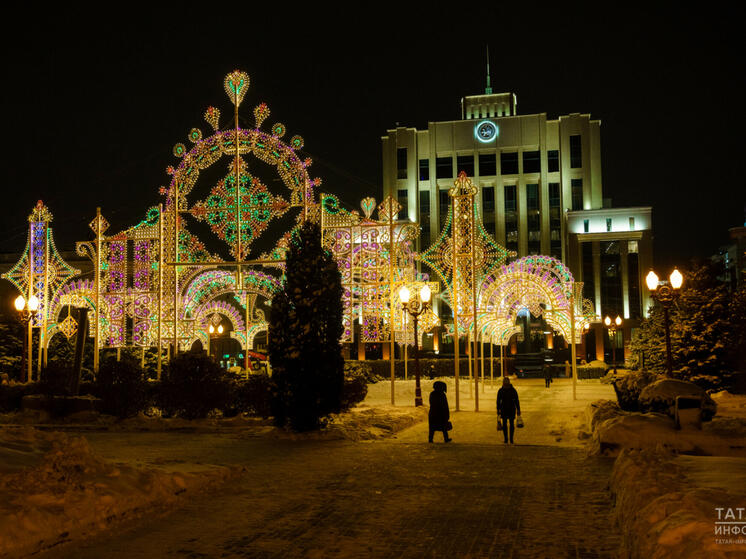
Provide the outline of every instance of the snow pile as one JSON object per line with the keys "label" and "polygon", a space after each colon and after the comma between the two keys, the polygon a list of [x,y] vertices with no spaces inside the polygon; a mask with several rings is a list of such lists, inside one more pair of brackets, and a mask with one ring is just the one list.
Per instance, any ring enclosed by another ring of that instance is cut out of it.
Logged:
{"label": "snow pile", "polygon": [[[142,469],[107,462],[94,454],[85,438],[70,437],[62,433],[42,433],[37,431],[2,429],[0,433],[0,448],[14,450],[19,454],[28,454],[26,461],[29,467],[19,467],[0,477],[0,556],[16,556],[33,553],[107,529],[115,522],[144,514],[148,508],[172,505],[180,494],[223,481],[238,473],[239,469],[217,467],[199,471],[166,471],[152,468]],[[45,455],[37,451],[44,446],[50,447]]]}
{"label": "snow pile", "polygon": [[672,419],[675,415],[675,403],[677,397],[682,396],[698,398],[702,398],[702,419],[707,422],[716,414],[717,405],[702,388],[693,383],[675,379],[662,379],[654,382],[645,387],[640,394],[639,399],[640,410],[644,411],[665,413]]}
{"label": "snow pile", "polygon": [[[742,557],[746,550],[746,543],[738,543],[739,537],[716,535],[717,508],[736,510],[744,504],[743,485],[740,491],[727,487],[712,486],[691,473],[694,469],[724,472],[723,467],[746,469],[746,460],[702,457],[685,457],[677,458],[666,450],[660,448],[638,451],[624,450],[615,462],[610,485],[616,501],[615,512],[624,537],[622,557],[651,559],[673,557],[680,559],[699,559],[705,557],[716,559]],[[720,464],[724,460],[730,460],[730,464]],[[733,460],[740,460],[739,464],[733,464]]]}

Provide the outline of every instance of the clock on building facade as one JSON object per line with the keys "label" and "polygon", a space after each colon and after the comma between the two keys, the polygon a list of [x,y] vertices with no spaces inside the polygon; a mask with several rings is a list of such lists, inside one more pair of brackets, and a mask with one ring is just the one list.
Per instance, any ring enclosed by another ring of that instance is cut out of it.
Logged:
{"label": "clock on building facade", "polygon": [[478,140],[484,143],[491,142],[495,140],[498,134],[498,128],[493,122],[489,121],[482,121],[476,125],[474,130],[475,136]]}

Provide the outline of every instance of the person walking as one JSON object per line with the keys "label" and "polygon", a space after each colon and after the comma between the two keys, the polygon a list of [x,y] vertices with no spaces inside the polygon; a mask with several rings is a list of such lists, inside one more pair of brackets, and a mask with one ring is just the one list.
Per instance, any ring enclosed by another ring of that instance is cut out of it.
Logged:
{"label": "person walking", "polygon": [[502,429],[504,436],[504,443],[508,443],[513,444],[514,432],[515,428],[514,424],[516,413],[520,417],[521,413],[518,395],[516,390],[510,382],[509,377],[503,377],[503,386],[498,390],[496,403],[498,420],[502,420]]}
{"label": "person walking", "polygon": [[543,372],[545,380],[545,387],[548,388],[550,387],[552,380],[552,374],[551,367],[546,363],[544,363],[543,368]]}
{"label": "person walking", "polygon": [[452,440],[448,435],[448,431],[451,427],[450,419],[450,413],[446,395],[447,387],[446,383],[441,381],[437,381],[433,383],[433,389],[429,397],[429,402],[430,406],[428,415],[429,425],[429,442],[432,443],[435,431],[442,431],[446,443]]}

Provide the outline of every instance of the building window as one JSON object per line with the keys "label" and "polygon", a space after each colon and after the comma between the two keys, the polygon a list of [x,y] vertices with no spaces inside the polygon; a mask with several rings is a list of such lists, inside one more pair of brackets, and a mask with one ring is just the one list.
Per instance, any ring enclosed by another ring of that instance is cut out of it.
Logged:
{"label": "building window", "polygon": [[444,189],[439,191],[439,222],[440,230],[442,230],[445,224],[446,220],[451,204],[451,199],[448,193],[448,189]]}
{"label": "building window", "polygon": [[404,218],[408,219],[408,189],[399,189],[397,192],[398,203],[402,206],[403,210]]}
{"label": "building window", "polygon": [[519,170],[518,159],[518,152],[507,152],[505,153],[501,153],[501,174],[506,175],[511,175],[518,174]]}
{"label": "building window", "polygon": [[492,153],[488,154],[479,154],[479,172],[480,176],[493,176],[497,174],[496,155],[497,154]]}
{"label": "building window", "polygon": [[607,232],[611,232],[612,230],[612,219],[610,218],[606,218],[606,230]]}
{"label": "building window", "polygon": [[505,185],[504,189],[505,201],[505,211],[516,211],[517,207],[516,198],[516,185]]}
{"label": "building window", "polygon": [[539,173],[541,170],[541,160],[539,151],[527,151],[523,153],[523,173]]}
{"label": "building window", "polygon": [[560,183],[549,183],[548,188],[549,199],[550,235],[550,255],[561,260],[561,214]]}
{"label": "building window", "polygon": [[[628,299],[629,306],[630,318],[637,319],[641,318],[642,314],[640,291],[639,260],[639,255],[637,249],[637,241],[628,241],[628,255],[627,259],[628,265]],[[634,242],[634,251],[632,246]]]}
{"label": "building window", "polygon": [[457,174],[464,170],[467,176],[472,177],[474,176],[474,155],[468,155],[466,156],[457,156]]}
{"label": "building window", "polygon": [[421,239],[425,240],[429,240],[430,232],[430,198],[429,191],[423,191],[425,190],[419,192],[419,221],[421,229]]}
{"label": "building window", "polygon": [[631,254],[636,254],[639,252],[638,241],[636,240],[632,240],[628,241],[628,253]]}
{"label": "building window", "polygon": [[635,218],[633,217],[629,217],[629,229],[630,231],[634,231],[635,229]]}
{"label": "building window", "polygon": [[548,183],[549,207],[552,208],[558,208],[561,206],[560,193],[560,183]]}
{"label": "building window", "polygon": [[583,221],[583,225],[584,233],[588,233],[589,231],[589,219],[584,219]]}
{"label": "building window", "polygon": [[621,263],[619,245],[619,241],[605,241],[600,243],[601,255],[601,293],[602,315],[616,316],[623,314],[622,284],[621,271]]}
{"label": "building window", "polygon": [[425,159],[421,159],[423,160],[419,160],[419,181],[425,181],[429,180],[429,160]]}
{"label": "building window", "polygon": [[527,210],[539,210],[539,184],[526,184],[527,202]]}
{"label": "building window", "polygon": [[594,308],[595,306],[595,281],[593,261],[593,256],[592,243],[586,242],[582,244],[582,271],[583,291],[584,297],[594,302]]}
{"label": "building window", "polygon": [[547,150],[547,156],[548,172],[554,172],[559,171],[559,150]]}
{"label": "building window", "polygon": [[397,148],[397,179],[407,179],[407,148]]}
{"label": "building window", "polygon": [[495,208],[494,195],[494,187],[482,187],[482,192],[483,212],[494,212]]}
{"label": "building window", "polygon": [[581,135],[571,135],[569,139],[570,141],[570,164],[571,168],[582,168],[582,152]]}
{"label": "building window", "polygon": [[440,157],[436,159],[436,178],[438,179],[453,178],[452,157]]}
{"label": "building window", "polygon": [[583,186],[582,179],[578,178],[576,179],[571,179],[571,186],[572,208],[573,211],[578,211],[583,210]]}

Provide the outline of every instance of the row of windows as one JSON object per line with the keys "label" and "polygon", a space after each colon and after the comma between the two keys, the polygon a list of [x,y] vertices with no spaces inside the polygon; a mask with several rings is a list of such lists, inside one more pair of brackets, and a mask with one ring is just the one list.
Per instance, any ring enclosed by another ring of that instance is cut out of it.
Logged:
{"label": "row of windows", "polygon": [[[500,154],[500,169],[502,175],[516,175],[520,173],[518,152],[504,152]],[[497,154],[489,154],[478,154],[479,176],[497,176]],[[541,157],[539,151],[522,151],[523,168],[522,172],[525,174],[541,172]],[[435,175],[437,179],[443,179],[454,178],[453,156],[435,158]],[[475,176],[475,155],[456,156],[456,173],[463,171],[470,177]],[[553,172],[559,171],[559,150],[549,150],[547,154],[547,172]],[[429,160],[422,158],[419,162],[419,180],[424,181],[430,180],[430,169]],[[400,160],[398,166],[398,178],[406,178],[406,162],[401,166]],[[399,153],[403,149],[406,153],[406,148],[400,148]]]}
{"label": "row of windows", "polygon": [[[606,232],[612,232],[613,230],[612,218],[606,218],[605,223],[606,221]],[[588,234],[590,227],[590,219],[584,219],[583,222],[584,232]],[[629,217],[629,230],[634,232],[635,228],[635,217]]]}
{"label": "row of windows", "polygon": [[[519,152],[501,152],[500,157],[500,166],[502,175],[512,175],[519,174]],[[541,173],[541,158],[540,151],[522,151],[523,167],[523,173]],[[570,135],[570,168],[582,168],[582,139],[580,135]],[[479,175],[484,176],[492,176],[497,175],[497,154],[479,154]],[[436,161],[436,178],[440,179],[453,178],[453,157],[438,157]],[[475,176],[475,159],[474,155],[457,156],[456,167],[457,172],[465,171],[468,176]],[[407,179],[407,148],[397,148],[397,178],[402,179]],[[547,150],[547,172],[553,172],[559,171],[560,162],[558,150]],[[423,181],[430,179],[430,171],[429,160],[422,158],[419,162],[419,179]]]}

